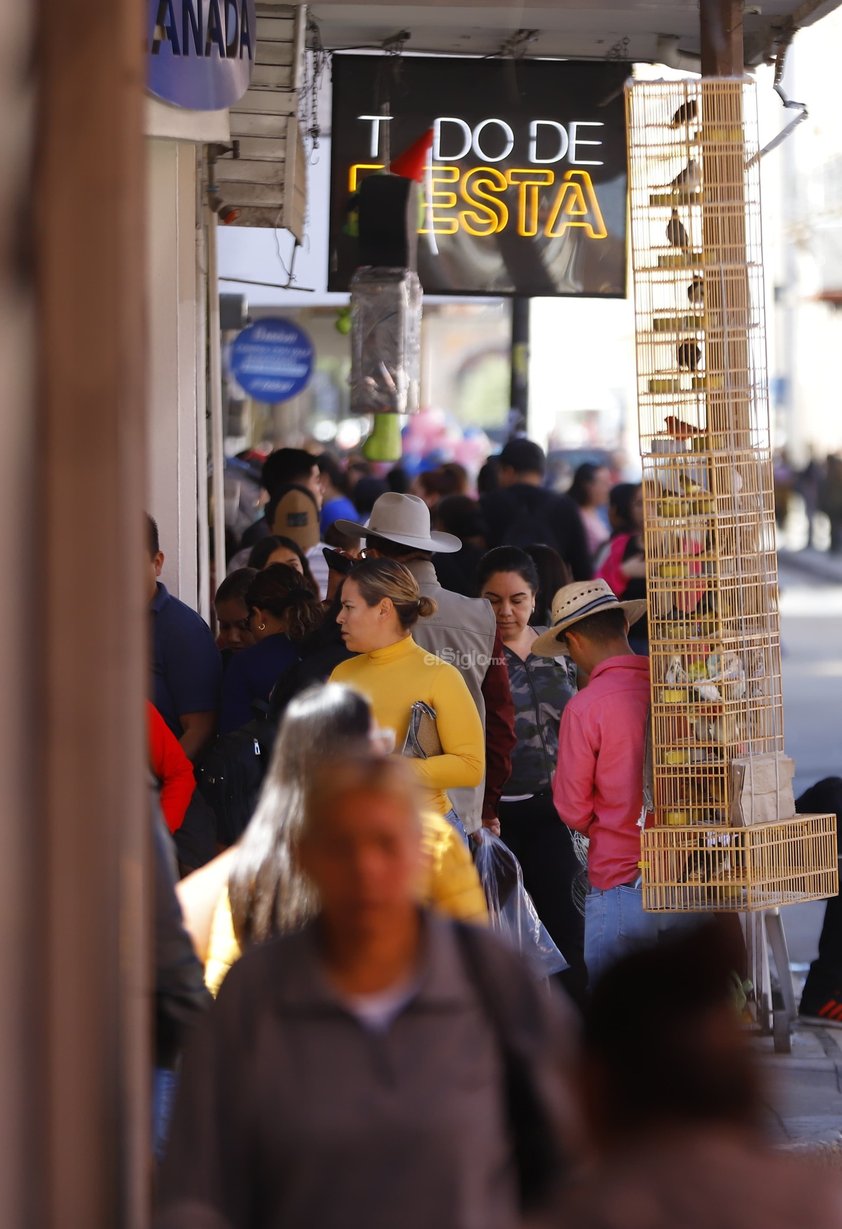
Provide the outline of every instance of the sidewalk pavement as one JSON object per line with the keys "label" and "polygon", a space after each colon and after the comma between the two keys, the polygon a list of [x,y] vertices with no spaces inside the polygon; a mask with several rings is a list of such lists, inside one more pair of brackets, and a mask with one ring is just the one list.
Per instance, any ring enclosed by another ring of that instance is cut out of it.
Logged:
{"label": "sidewalk pavement", "polygon": [[[759,1037],[753,1042],[767,1082],[768,1131],[772,1140],[778,1146],[817,1154],[822,1161],[842,1170],[842,1029],[813,1027],[795,1023],[790,1054],[775,1054],[772,1037]],[[778,553],[781,568],[786,569],[793,584],[798,573],[820,582],[842,585],[842,556],[807,548],[796,551],[781,549]],[[800,997],[802,979],[796,971],[796,998]],[[810,955],[802,953],[795,958],[809,961]]]}
{"label": "sidewalk pavement", "polygon": [[809,548],[796,551],[782,549],[778,551],[779,564],[793,572],[800,572],[817,579],[842,585],[842,554],[834,554]]}
{"label": "sidewalk pavement", "polygon": [[754,1043],[766,1082],[767,1128],[772,1142],[778,1146],[804,1148],[834,1154],[834,1164],[842,1168],[842,1030],[796,1024],[793,1034],[791,1054],[775,1054],[771,1037],[758,1037]]}

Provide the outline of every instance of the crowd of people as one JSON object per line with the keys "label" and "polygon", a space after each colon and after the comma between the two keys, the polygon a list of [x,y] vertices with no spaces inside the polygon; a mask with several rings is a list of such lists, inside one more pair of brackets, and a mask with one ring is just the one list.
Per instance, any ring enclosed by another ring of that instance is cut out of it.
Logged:
{"label": "crowd of people", "polygon": [[800,467],[796,466],[785,449],[776,453],[774,461],[774,501],[776,522],[780,530],[786,530],[794,504],[800,502],[805,522],[806,534],[803,544],[809,549],[815,547],[822,537],[817,531],[823,519],[826,527],[828,549],[833,554],[842,554],[842,457],[838,453],[830,454],[823,459],[811,453],[806,463]]}
{"label": "crowd of people", "polygon": [[[759,1092],[733,1000],[734,935],[683,916],[644,912],[639,862],[649,697],[641,488],[613,482],[604,466],[581,465],[568,495],[546,488],[544,452],[528,439],[513,439],[482,472],[476,498],[460,465],[443,465],[409,485],[398,467],[385,477],[298,449],[279,448],[262,465],[266,504],[231,550],[215,599],[216,633],[159,582],[164,560],[154,520],[148,518],[151,633],[150,761],[161,818],[154,817],[160,859],[155,1126],[159,1156],[159,1224],[166,1229],[412,1228],[511,1229],[523,1225],[627,1225],[623,1201],[647,1197],[646,1227],[704,1220],[706,1190],[694,1165],[699,1155],[724,1168],[712,1190],[731,1199],[716,1223],[753,1225],[739,1180],[778,1182],[778,1226],[785,1198],[808,1197],[815,1225],[842,1224],[840,1193],[763,1159],[757,1122]],[[504,898],[545,928],[561,969],[543,984],[527,959],[531,922],[514,944],[494,935]],[[827,943],[811,975],[820,994],[839,995],[838,951]],[[668,1176],[656,1164],[665,1146],[672,1157]]]}

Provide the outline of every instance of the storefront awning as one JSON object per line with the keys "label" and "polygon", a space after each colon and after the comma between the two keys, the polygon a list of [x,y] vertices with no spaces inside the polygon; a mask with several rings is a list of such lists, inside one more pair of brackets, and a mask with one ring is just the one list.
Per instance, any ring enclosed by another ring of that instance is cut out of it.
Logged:
{"label": "storefront awning", "polygon": [[[587,3],[571,3],[567,0],[529,0],[524,4],[513,4],[508,0],[427,0],[423,3],[405,4],[391,2],[359,4],[349,0],[333,0],[314,9],[326,48],[377,48],[403,30],[410,33],[405,50],[454,54],[497,54],[501,49],[536,56],[618,59],[669,63],[669,57],[700,55],[698,0],[591,0]],[[771,53],[781,32],[792,22],[796,29],[814,22],[837,7],[840,0],[765,0],[762,5],[745,4],[744,21],[746,64],[759,64]]]}

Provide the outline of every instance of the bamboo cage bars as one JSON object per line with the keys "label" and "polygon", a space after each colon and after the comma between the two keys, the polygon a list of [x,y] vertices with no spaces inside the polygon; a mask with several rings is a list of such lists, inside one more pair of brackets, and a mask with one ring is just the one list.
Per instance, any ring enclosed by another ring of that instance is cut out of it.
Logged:
{"label": "bamboo cage bars", "polygon": [[741,78],[629,84],[626,90],[639,413],[643,483],[649,636],[652,677],[652,724],[655,824],[643,834],[644,905],[653,910],[757,909],[826,896],[837,867],[828,817],[792,817],[792,808],[773,816],[781,824],[734,827],[734,761],[745,762],[752,784],[761,764],[774,775],[776,794],[786,797],[776,545],[766,362],[757,121],[754,86]]}

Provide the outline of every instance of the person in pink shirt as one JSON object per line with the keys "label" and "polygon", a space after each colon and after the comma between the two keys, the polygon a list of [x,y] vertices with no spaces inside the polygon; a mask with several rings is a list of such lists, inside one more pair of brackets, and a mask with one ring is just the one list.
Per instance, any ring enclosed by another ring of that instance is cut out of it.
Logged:
{"label": "person in pink shirt", "polygon": [[640,821],[643,810],[643,774],[650,695],[649,658],[636,656],[628,643],[628,629],[645,613],[646,601],[620,602],[603,579],[566,585],[553,598],[552,627],[534,642],[531,652],[549,656],[568,655],[589,682],[566,705],[561,720],[557,766],[553,784],[553,800],[565,825],[589,838],[588,878],[590,886],[585,907],[585,958],[591,986],[609,964],[641,942],[650,941],[676,921],[675,915],[643,913],[640,868]]}

